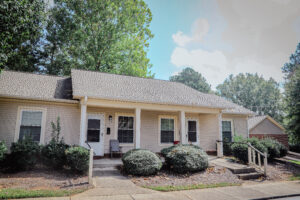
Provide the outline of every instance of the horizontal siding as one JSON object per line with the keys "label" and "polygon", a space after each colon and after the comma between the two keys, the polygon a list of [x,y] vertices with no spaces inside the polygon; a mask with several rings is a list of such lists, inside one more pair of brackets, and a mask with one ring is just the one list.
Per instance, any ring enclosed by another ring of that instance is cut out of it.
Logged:
{"label": "horizontal siding", "polygon": [[216,140],[218,140],[219,136],[219,130],[218,115],[214,114],[200,114],[199,116],[200,142],[200,146],[206,151],[216,151]]}
{"label": "horizontal siding", "polygon": [[15,135],[16,123],[18,112],[18,107],[20,106],[44,108],[47,110],[45,129],[45,143],[50,142],[52,135],[52,131],[51,122],[56,122],[58,116],[60,117],[61,129],[61,135],[64,139],[66,143],[71,144],[79,144],[79,133],[80,133],[79,129],[80,115],[80,111],[77,105],[73,106],[54,104],[49,104],[41,102],[31,103],[33,102],[27,103],[26,101],[22,102],[16,102],[0,101],[0,140],[4,140],[9,148],[14,139]]}
{"label": "horizontal siding", "polygon": [[248,136],[248,121],[247,116],[237,115],[229,115],[223,114],[222,117],[227,119],[231,119],[233,122],[233,133],[234,135],[243,136],[245,138],[249,137]]}

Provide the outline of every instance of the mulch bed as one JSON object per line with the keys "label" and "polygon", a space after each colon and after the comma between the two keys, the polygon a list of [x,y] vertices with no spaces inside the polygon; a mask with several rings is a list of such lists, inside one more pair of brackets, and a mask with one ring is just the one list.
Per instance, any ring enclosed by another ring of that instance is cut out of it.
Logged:
{"label": "mulch bed", "polygon": [[77,189],[84,189],[89,187],[88,181],[88,177],[85,175],[78,175],[71,173],[68,171],[57,171],[41,166],[37,166],[34,170],[29,171],[14,173],[0,173],[0,188],[15,188],[35,190],[60,189],[68,190]]}
{"label": "mulch bed", "polygon": [[280,163],[273,163],[269,163],[267,170],[268,176],[266,179],[262,178],[255,180],[247,180],[245,181],[238,179],[238,177],[229,170],[225,168],[218,166],[213,166],[208,168],[204,171],[191,174],[185,174],[181,175],[172,173],[171,171],[165,170],[161,170],[157,175],[145,177],[143,176],[133,176],[122,173],[130,178],[132,182],[139,186],[165,186],[169,185],[174,186],[186,185],[203,184],[228,183],[243,183],[248,184],[260,182],[279,181],[284,181],[288,180],[293,175],[300,174],[300,169],[292,166]]}
{"label": "mulch bed", "polygon": [[218,167],[210,167],[208,168],[204,171],[191,174],[187,174],[181,175],[175,174],[167,170],[163,170],[158,173],[158,174],[154,176],[144,177],[128,176],[131,180],[131,181],[137,185],[142,186],[159,186],[170,185],[175,186],[184,185],[203,184],[207,184],[224,183],[222,182],[231,183],[241,183],[241,180],[240,180],[230,171],[225,168],[216,166]]}

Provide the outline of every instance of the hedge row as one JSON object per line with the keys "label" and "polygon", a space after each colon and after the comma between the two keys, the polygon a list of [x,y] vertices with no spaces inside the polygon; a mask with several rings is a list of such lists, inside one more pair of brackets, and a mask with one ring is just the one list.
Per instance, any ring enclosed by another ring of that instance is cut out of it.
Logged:
{"label": "hedge row", "polygon": [[0,166],[2,171],[9,172],[14,172],[28,170],[33,169],[39,160],[40,160],[47,166],[51,167],[55,169],[59,169],[68,168],[77,173],[82,173],[86,172],[88,168],[89,154],[89,150],[82,147],[74,146],[70,146],[64,143],[63,140],[57,141],[53,140],[45,146],[40,145],[32,140],[32,139],[28,137],[24,139],[12,144],[10,150],[10,154],[5,154],[7,149],[2,146],[5,146],[3,142],[0,142]]}
{"label": "hedge row", "polygon": [[267,152],[268,156],[268,157],[271,161],[272,159],[285,156],[287,153],[287,148],[282,144],[276,140],[270,138],[260,139],[254,137],[245,139],[240,136],[236,136],[238,137],[234,137],[234,141],[231,146],[232,153],[234,157],[238,158],[241,162],[247,163],[248,161],[248,147],[247,143],[249,143],[257,149],[262,152]]}

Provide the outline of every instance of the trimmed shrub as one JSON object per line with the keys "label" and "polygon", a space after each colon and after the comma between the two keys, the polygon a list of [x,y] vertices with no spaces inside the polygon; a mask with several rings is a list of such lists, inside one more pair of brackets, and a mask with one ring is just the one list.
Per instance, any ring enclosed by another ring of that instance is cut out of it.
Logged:
{"label": "trimmed shrub", "polygon": [[248,162],[248,147],[247,143],[249,143],[257,149],[262,152],[267,152],[267,149],[262,143],[259,139],[254,137],[252,138],[245,139],[240,136],[235,136],[234,138],[234,142],[231,146],[232,152],[234,157],[238,158],[240,161],[245,163]]}
{"label": "trimmed shrub", "polygon": [[272,160],[273,159],[277,157],[280,157],[280,148],[278,143],[274,140],[270,138],[263,138],[265,139],[261,140],[261,143],[267,148],[268,158]]}
{"label": "trimmed shrub", "polygon": [[77,146],[74,146],[69,148],[65,151],[67,162],[67,167],[68,165],[71,169],[73,171],[77,173],[84,173],[88,170],[89,166],[89,150],[85,148]]}
{"label": "trimmed shrub", "polygon": [[11,150],[11,153],[6,157],[5,162],[7,166],[9,171],[14,171],[12,172],[18,171],[29,170],[35,167],[36,164],[38,160],[40,152],[40,146],[29,137],[24,137],[26,138],[15,143],[12,143],[10,150]]}
{"label": "trimmed shrub", "polygon": [[176,147],[179,146],[185,146],[192,147],[197,149],[201,149],[202,151],[202,148],[198,146],[191,144],[178,144],[176,145],[172,145],[174,146],[167,147],[161,150],[161,153],[163,157],[167,157],[165,156]]}
{"label": "trimmed shrub", "polygon": [[[206,153],[199,147],[194,145],[176,145],[174,146],[169,148],[168,151],[169,151],[165,156],[166,162],[170,169],[177,173],[183,173],[200,171],[206,169],[208,166],[208,157]],[[164,150],[164,153],[166,153],[166,150]]]}
{"label": "trimmed shrub", "polygon": [[54,168],[55,169],[62,169],[66,163],[66,156],[65,152],[68,148],[69,146],[62,141],[58,142],[54,141],[56,140],[51,140],[48,144],[42,147],[41,153],[43,161],[47,166],[50,166]]}
{"label": "trimmed shrub", "polygon": [[135,149],[129,151],[123,155],[122,159],[123,165],[125,170],[128,174],[145,176],[152,175],[156,174],[161,168],[162,167],[162,163],[159,157],[154,153],[148,150],[140,149]]}
{"label": "trimmed shrub", "polygon": [[0,141],[0,160],[1,162],[4,158],[7,151],[7,148],[4,142],[2,141]]}

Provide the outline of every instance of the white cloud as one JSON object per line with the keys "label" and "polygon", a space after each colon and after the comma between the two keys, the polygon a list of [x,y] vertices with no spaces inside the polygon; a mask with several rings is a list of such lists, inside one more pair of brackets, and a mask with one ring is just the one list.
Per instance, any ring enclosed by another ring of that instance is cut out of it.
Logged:
{"label": "white cloud", "polygon": [[189,36],[185,34],[181,31],[179,31],[175,34],[172,35],[173,41],[178,45],[182,47],[192,42],[201,42],[204,36],[208,33],[209,29],[209,24],[207,20],[205,19],[200,19],[202,18],[198,19],[193,23],[191,30],[191,36]]}
{"label": "white cloud", "polygon": [[220,82],[220,80],[224,80],[230,73],[227,69],[227,59],[224,54],[220,51],[213,51],[211,52],[200,49],[193,50],[189,50],[185,48],[180,47],[176,47],[172,53],[171,58],[171,63],[175,65],[175,66],[179,68],[184,67],[190,67],[199,72],[203,75],[212,86],[214,89]]}

